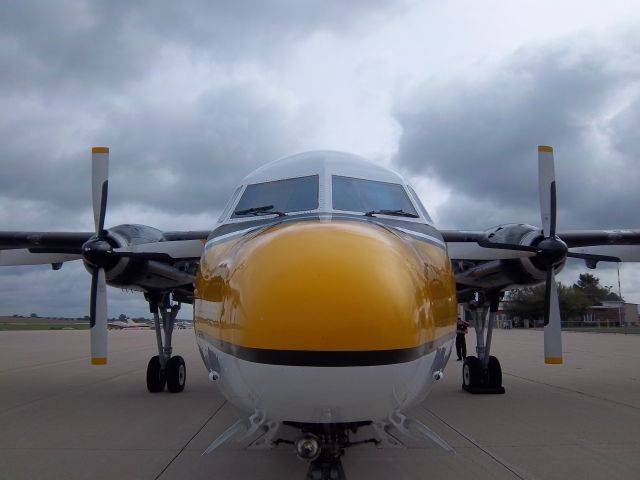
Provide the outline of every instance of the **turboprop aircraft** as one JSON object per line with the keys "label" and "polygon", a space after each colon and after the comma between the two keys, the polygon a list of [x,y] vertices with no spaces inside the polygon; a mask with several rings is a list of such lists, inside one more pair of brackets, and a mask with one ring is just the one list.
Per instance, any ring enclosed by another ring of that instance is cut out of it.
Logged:
{"label": "turboprop aircraft", "polygon": [[196,342],[210,377],[229,401],[248,414],[211,443],[207,453],[232,440],[262,449],[288,443],[309,464],[309,479],[344,478],[340,459],[346,448],[362,442],[384,447],[402,446],[408,439],[427,438],[450,450],[450,446],[424,425],[404,412],[423,401],[436,381],[441,378],[452,349],[459,302],[474,314],[478,355],[467,357],[463,365],[463,388],[470,393],[504,393],[500,362],[491,353],[492,328],[502,292],[516,285],[545,284],[545,362],[562,363],[559,308],[555,277],[569,257],[584,259],[591,268],[599,262],[640,261],[640,230],[563,231],[556,230],[556,189],[552,147],[538,147],[541,227],[508,223],[485,231],[438,231],[412,187],[397,173],[347,153],[321,151],[299,154],[267,164],[247,176],[235,190],[214,227],[203,231],[162,231],[145,225],[121,225],[105,229],[109,150],[105,146],[92,148],[92,189],[95,230],[91,232],[0,232],[0,265],[50,264],[57,270],[65,261],[82,260],[91,277],[90,311],[92,364],[107,363],[107,285],[142,292],[153,314],[158,352],[148,363],[146,381],[149,392],[180,392],[185,388],[186,368],[183,357],[173,354],[172,335],[181,304],[192,304]]}

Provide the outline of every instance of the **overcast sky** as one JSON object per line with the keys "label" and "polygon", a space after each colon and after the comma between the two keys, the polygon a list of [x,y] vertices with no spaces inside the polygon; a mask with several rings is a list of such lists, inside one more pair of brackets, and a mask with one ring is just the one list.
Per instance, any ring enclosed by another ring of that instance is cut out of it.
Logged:
{"label": "overcast sky", "polygon": [[[415,186],[442,228],[484,229],[505,222],[539,223],[537,188],[537,144],[555,146],[559,209],[558,228],[640,228],[638,209],[640,202],[640,5],[625,1],[450,1],[374,0],[340,1],[255,0],[230,2],[108,1],[69,0],[54,2],[3,2],[0,13],[0,230],[91,230],[90,147],[107,144],[111,149],[108,225],[142,223],[166,230],[211,228],[234,184],[256,167],[279,157],[310,149],[335,149],[356,153],[402,172]],[[86,315],[90,279],[79,262],[71,262],[56,273],[45,267],[1,267],[0,272],[0,314]],[[145,305],[140,296],[109,289],[109,315],[144,315]],[[623,297],[640,304],[640,266],[626,265],[621,268]],[[584,269],[580,262],[568,266],[559,279],[571,284]],[[614,267],[593,272],[607,285],[617,285]]]}

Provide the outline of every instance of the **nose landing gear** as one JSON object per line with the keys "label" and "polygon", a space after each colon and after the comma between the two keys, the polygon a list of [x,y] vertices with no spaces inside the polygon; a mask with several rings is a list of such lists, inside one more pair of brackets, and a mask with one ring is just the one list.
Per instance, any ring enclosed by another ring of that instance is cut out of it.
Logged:
{"label": "nose landing gear", "polygon": [[342,465],[341,458],[344,454],[346,448],[362,444],[372,443],[377,445],[381,442],[374,438],[355,441],[350,441],[350,434],[356,434],[361,427],[369,426],[372,422],[362,422],[337,424],[311,424],[292,422],[284,422],[284,425],[303,431],[303,436],[294,442],[283,442],[294,444],[298,457],[309,462],[306,480],[346,480],[346,476]]}

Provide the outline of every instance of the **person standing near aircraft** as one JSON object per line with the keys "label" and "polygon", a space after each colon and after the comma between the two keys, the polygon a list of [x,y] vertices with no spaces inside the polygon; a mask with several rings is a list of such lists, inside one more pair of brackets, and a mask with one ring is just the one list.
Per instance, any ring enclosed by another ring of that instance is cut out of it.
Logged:
{"label": "person standing near aircraft", "polygon": [[462,361],[466,356],[466,341],[465,336],[468,330],[468,323],[458,317],[457,323],[456,340],[456,345],[457,361]]}

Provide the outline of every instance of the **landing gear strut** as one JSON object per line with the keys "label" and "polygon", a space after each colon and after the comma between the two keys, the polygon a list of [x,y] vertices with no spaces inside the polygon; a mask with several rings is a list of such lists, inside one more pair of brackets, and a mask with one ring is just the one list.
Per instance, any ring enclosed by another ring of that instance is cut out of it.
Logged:
{"label": "landing gear strut", "polygon": [[505,390],[502,384],[502,371],[498,359],[490,354],[492,333],[501,296],[500,292],[490,292],[486,294],[478,293],[477,299],[467,304],[474,317],[474,327],[476,334],[476,347],[477,357],[473,356],[466,357],[463,364],[463,381],[462,388],[469,393],[478,394],[504,394]]}
{"label": "landing gear strut", "polygon": [[183,391],[186,383],[186,366],[184,360],[181,356],[172,356],[172,335],[177,315],[181,307],[180,303],[172,303],[170,293],[152,295],[147,294],[150,310],[154,315],[154,320],[158,351],[158,355],[152,357],[148,363],[146,377],[147,387],[150,392],[162,392],[166,386],[169,392],[176,393]]}

